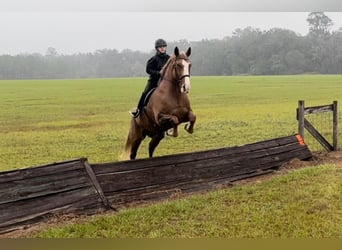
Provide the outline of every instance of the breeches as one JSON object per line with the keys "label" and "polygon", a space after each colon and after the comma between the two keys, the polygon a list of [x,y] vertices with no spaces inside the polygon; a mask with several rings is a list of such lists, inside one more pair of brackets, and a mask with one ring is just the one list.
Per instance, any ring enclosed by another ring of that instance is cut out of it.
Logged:
{"label": "breeches", "polygon": [[150,79],[149,79],[146,86],[144,91],[143,94],[145,95],[152,89],[157,87],[158,83],[158,81],[154,81]]}

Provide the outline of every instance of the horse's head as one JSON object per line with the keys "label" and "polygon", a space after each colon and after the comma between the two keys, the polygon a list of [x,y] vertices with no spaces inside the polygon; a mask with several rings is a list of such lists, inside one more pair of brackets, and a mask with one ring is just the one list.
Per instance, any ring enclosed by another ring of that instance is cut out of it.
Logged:
{"label": "horse's head", "polygon": [[174,50],[174,54],[170,59],[170,61],[172,69],[172,82],[173,82],[177,83],[179,87],[181,92],[185,93],[189,93],[191,87],[190,80],[190,74],[191,62],[189,59],[189,57],[191,53],[191,48],[190,46],[186,52],[180,52],[177,46]]}
{"label": "horse's head", "polygon": [[180,53],[178,47],[175,47],[174,51],[175,59],[175,76],[181,89],[181,92],[188,93],[189,93],[191,87],[190,80],[190,73],[191,63],[189,59],[189,57],[191,53],[191,47],[189,47],[187,51],[185,53],[183,52]]}

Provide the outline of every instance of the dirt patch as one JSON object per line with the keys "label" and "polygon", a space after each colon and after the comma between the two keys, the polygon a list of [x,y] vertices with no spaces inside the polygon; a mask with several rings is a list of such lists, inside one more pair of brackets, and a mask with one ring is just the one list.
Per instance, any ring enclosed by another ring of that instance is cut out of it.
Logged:
{"label": "dirt patch", "polygon": [[[234,182],[233,185],[242,185],[250,183],[259,183],[266,180],[270,179],[276,176],[283,175],[300,168],[320,165],[327,164],[333,164],[337,166],[342,167],[342,151],[336,151],[334,152],[324,152],[314,153],[312,160],[304,161],[299,160],[295,159],[285,164],[274,172],[264,175],[257,176],[252,178],[241,180]],[[88,216],[70,215],[62,215],[50,217],[48,221],[41,222],[34,224],[23,226],[21,229],[2,234],[0,234],[0,238],[21,238],[32,237],[40,231],[53,227],[64,226],[68,225],[81,223],[87,221],[92,218],[107,215],[112,215],[116,211],[107,211],[94,215]],[[185,197],[192,194],[177,194],[169,199],[177,199]],[[157,202],[147,202],[142,204],[138,204],[138,206],[147,206]],[[225,186],[220,188],[226,188]],[[127,206],[131,207],[132,205]]]}

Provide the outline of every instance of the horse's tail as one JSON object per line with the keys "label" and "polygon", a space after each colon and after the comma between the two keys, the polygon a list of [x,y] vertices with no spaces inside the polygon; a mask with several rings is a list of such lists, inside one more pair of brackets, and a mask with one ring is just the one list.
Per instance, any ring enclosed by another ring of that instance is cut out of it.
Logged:
{"label": "horse's tail", "polygon": [[119,157],[120,160],[126,160],[130,159],[131,150],[132,144],[132,131],[134,127],[134,118],[132,118],[130,128],[125,145],[122,153]]}
{"label": "horse's tail", "polygon": [[119,160],[129,160],[130,158],[130,152],[132,143],[131,142],[130,137],[128,134],[127,138],[124,148],[123,152],[122,153],[119,158],[121,159]]}

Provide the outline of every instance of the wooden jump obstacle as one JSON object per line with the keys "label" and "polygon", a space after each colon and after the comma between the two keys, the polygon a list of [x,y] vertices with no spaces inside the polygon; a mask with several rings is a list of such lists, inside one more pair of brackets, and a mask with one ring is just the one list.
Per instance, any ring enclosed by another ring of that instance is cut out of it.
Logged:
{"label": "wooden jump obstacle", "polygon": [[[338,147],[338,102],[333,100],[333,104],[310,107],[305,107],[305,100],[299,100],[298,103],[297,113],[298,127],[298,132],[303,138],[305,137],[304,132],[305,128],[322,146],[322,147],[328,151],[336,151]],[[332,135],[333,139],[332,144],[313,126],[308,119],[305,118],[305,115],[322,113],[326,112],[332,112],[333,116],[332,127]]]}
{"label": "wooden jump obstacle", "polygon": [[269,173],[295,158],[305,160],[313,156],[298,134],[285,137],[278,138],[240,146],[151,158],[100,164],[89,164],[85,158],[41,166],[3,172],[0,172],[0,233],[12,231],[43,220],[57,214],[92,214],[112,208],[116,209],[129,204],[141,202],[152,201],[168,198],[176,193],[188,193],[211,190],[234,181]]}

